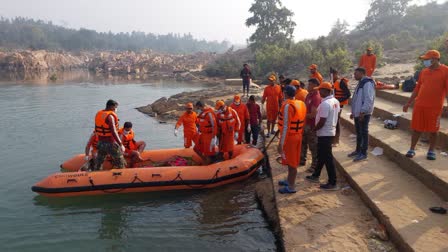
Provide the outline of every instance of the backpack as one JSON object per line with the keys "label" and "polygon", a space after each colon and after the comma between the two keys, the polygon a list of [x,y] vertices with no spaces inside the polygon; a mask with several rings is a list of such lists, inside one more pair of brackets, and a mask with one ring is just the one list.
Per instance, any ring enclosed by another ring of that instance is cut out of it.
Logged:
{"label": "backpack", "polygon": [[405,92],[413,92],[414,89],[416,85],[416,82],[414,78],[410,78],[410,79],[405,80],[402,86],[402,90]]}

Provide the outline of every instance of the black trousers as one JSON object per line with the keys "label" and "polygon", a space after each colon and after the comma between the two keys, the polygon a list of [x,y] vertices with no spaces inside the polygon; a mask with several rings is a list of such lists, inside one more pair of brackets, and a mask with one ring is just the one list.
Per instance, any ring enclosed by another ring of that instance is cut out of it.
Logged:
{"label": "black trousers", "polygon": [[317,163],[313,176],[318,177],[320,177],[321,171],[324,165],[326,166],[328,177],[328,182],[332,185],[336,185],[336,172],[333,158],[332,149],[333,136],[321,136],[323,137],[318,137],[317,150]]}

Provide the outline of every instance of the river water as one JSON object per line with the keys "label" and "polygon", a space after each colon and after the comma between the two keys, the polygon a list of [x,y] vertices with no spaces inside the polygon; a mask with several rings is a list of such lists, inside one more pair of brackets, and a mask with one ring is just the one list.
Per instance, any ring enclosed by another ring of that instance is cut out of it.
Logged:
{"label": "river water", "polygon": [[0,233],[0,251],[276,251],[275,239],[254,199],[255,178],[239,183],[208,190],[166,192],[80,197],[60,199],[39,196],[30,190],[32,185],[52,173],[59,171],[60,163],[75,154],[82,153],[93,127],[93,119],[97,110],[103,109],[107,100],[111,98],[119,101],[118,114],[121,122],[133,121],[136,139],[147,141],[147,149],[182,147],[182,137],[173,137],[173,125],[161,124],[133,108],[148,104],[161,97],[185,91],[197,90],[201,86],[167,81],[154,81],[140,84],[83,83],[49,84],[0,83],[0,137],[2,145],[0,152]]}

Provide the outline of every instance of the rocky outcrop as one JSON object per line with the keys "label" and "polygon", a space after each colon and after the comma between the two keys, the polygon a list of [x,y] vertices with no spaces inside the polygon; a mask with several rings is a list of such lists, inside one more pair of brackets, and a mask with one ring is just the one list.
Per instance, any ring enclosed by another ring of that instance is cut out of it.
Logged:
{"label": "rocky outcrop", "polygon": [[62,71],[74,69],[85,68],[86,64],[90,57],[86,54],[81,54],[76,56],[69,53],[64,53],[50,52],[42,50],[35,51],[25,50],[26,51],[8,52],[0,52],[0,72],[18,73],[31,72],[39,73],[37,72]]}
{"label": "rocky outcrop", "polygon": [[177,76],[182,79],[189,80],[193,80],[198,78],[189,72],[198,72],[202,71],[204,66],[214,59],[215,54],[211,53],[197,53],[189,55],[181,55],[161,54],[155,53],[150,50],[147,50],[143,52],[134,52],[130,51],[117,53],[107,52],[96,53],[93,58],[88,64],[89,70],[99,73],[126,74],[130,74],[143,75],[147,74],[152,75],[165,75],[167,74],[173,77]]}
{"label": "rocky outcrop", "polygon": [[168,120],[168,121],[175,120],[183,113],[185,104],[189,102],[203,101],[206,105],[214,106],[216,100],[220,99],[224,99],[228,105],[229,103],[230,105],[232,97],[239,91],[230,87],[226,87],[221,85],[215,87],[191,92],[183,92],[172,96],[168,98],[163,97],[148,105],[136,109],[141,112],[150,116],[155,117],[163,121]]}

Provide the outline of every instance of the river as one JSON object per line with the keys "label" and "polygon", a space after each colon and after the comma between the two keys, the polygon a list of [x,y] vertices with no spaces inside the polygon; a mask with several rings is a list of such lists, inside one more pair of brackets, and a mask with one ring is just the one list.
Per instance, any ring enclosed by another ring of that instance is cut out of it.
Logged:
{"label": "river", "polygon": [[43,84],[21,83],[0,83],[0,113],[3,117],[0,121],[0,138],[3,145],[0,151],[0,200],[0,251],[276,251],[275,238],[254,199],[254,189],[257,178],[252,178],[246,181],[209,190],[163,192],[65,198],[46,198],[33,193],[30,189],[33,184],[52,173],[59,171],[59,164],[76,153],[82,153],[93,127],[93,118],[98,109],[102,109],[109,98],[119,101],[118,114],[121,122],[132,121],[137,139],[146,141],[148,149],[182,147],[182,137],[173,137],[173,125],[160,123],[133,108],[146,105],[163,96],[169,96],[179,92],[196,90],[202,87],[197,85],[167,81],[152,81],[147,83],[132,83],[114,84],[106,82],[98,83],[63,83]]}

